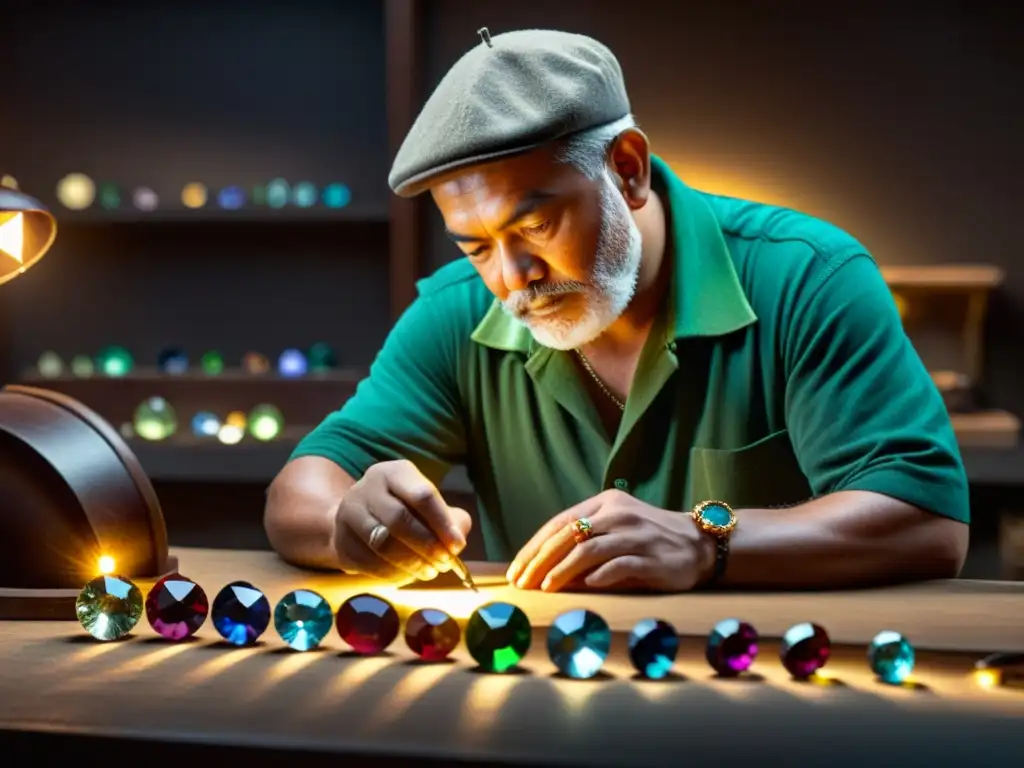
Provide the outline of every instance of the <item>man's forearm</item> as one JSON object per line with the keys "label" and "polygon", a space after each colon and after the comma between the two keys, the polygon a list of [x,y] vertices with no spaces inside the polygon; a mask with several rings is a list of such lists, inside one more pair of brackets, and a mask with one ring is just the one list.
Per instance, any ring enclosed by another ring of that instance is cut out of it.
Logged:
{"label": "man's forearm", "polygon": [[738,524],[731,539],[728,566],[720,583],[724,587],[763,589],[831,589],[861,587],[911,580],[956,577],[967,550],[967,526],[879,494],[852,491],[832,494],[789,509],[738,509]]}

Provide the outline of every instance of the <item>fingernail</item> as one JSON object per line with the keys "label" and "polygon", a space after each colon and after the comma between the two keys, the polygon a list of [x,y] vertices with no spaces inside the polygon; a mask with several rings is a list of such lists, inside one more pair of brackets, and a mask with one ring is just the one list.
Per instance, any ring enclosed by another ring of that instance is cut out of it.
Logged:
{"label": "fingernail", "polygon": [[517,576],[518,567],[514,564],[509,567],[506,573],[506,580],[510,583],[514,583]]}
{"label": "fingernail", "polygon": [[420,576],[421,580],[428,581],[432,580],[438,576],[438,571],[434,568],[430,566],[427,566],[420,570]]}
{"label": "fingernail", "polygon": [[544,591],[548,591],[551,586],[551,581],[549,578],[545,578],[540,588]]}
{"label": "fingernail", "polygon": [[451,543],[452,554],[457,555],[466,547],[466,541],[461,531],[453,528],[449,532],[449,536],[451,540],[452,544]]}
{"label": "fingernail", "polygon": [[525,575],[518,578],[515,583],[516,588],[521,589],[525,588],[526,580]]}

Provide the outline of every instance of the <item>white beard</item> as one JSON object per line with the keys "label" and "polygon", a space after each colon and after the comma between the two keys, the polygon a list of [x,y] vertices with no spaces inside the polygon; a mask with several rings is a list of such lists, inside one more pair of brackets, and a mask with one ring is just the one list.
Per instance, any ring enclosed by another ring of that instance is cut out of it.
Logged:
{"label": "white beard", "polygon": [[601,222],[594,267],[589,284],[561,286],[572,291],[556,291],[582,294],[585,300],[583,315],[571,321],[559,319],[556,313],[546,317],[520,317],[522,310],[537,299],[537,294],[530,290],[512,292],[503,304],[507,312],[529,328],[534,339],[543,346],[560,350],[576,349],[595,340],[622,314],[634,297],[638,279],[642,252],[642,235],[610,174],[606,172],[600,200]]}

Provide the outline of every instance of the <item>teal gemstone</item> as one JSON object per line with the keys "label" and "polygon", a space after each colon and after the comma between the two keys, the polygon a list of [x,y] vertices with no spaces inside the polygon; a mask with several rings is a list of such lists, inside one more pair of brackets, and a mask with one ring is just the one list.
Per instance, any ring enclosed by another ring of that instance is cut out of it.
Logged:
{"label": "teal gemstone", "polygon": [[701,515],[704,520],[711,525],[720,526],[727,526],[731,522],[732,516],[728,509],[719,504],[712,504],[703,508]]}
{"label": "teal gemstone", "polygon": [[76,615],[83,628],[98,640],[107,641],[117,640],[133,630],[141,618],[143,611],[143,596],[138,587],[126,578],[110,575],[96,577],[86,584],[76,600]]}
{"label": "teal gemstone", "polygon": [[280,600],[275,608],[273,619],[275,628],[282,639],[292,648],[299,651],[307,651],[316,648],[333,627],[334,621],[333,611],[327,599],[313,591],[300,589],[289,593]]}
{"label": "teal gemstone", "polygon": [[117,345],[104,348],[97,356],[96,367],[103,374],[110,377],[118,377],[126,375],[131,372],[134,366],[134,360],[132,354],[126,349]]}
{"label": "teal gemstone", "polygon": [[898,685],[904,682],[910,676],[915,664],[915,651],[909,642],[899,633],[886,630],[876,635],[868,649],[868,658],[871,669],[882,681],[889,684]]}
{"label": "teal gemstone", "polygon": [[582,609],[577,609],[562,614],[555,619],[548,633],[547,644],[549,656],[557,668],[568,677],[579,679],[589,679],[598,674],[609,654],[611,643],[611,631],[606,621],[596,613]]}

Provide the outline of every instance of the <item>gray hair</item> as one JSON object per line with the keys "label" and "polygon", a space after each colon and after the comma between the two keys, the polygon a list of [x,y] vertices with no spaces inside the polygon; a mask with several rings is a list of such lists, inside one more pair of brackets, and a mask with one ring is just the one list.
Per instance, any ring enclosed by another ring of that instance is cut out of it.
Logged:
{"label": "gray hair", "polygon": [[559,142],[556,152],[556,161],[572,165],[589,179],[596,180],[607,170],[608,150],[616,138],[625,130],[637,127],[636,119],[630,114],[611,123],[576,133]]}

